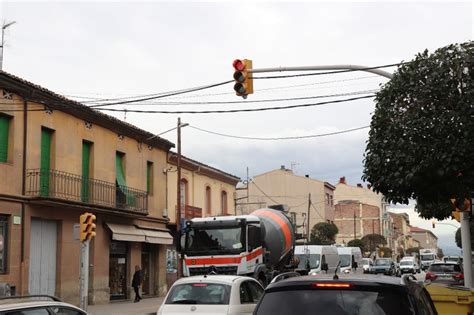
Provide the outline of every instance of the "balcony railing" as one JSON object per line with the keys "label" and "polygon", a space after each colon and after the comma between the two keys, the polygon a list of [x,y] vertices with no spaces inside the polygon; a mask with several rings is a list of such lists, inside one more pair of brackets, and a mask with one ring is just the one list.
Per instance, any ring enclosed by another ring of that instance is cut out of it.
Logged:
{"label": "balcony railing", "polygon": [[83,178],[82,176],[55,170],[49,170],[31,169],[27,171],[27,195],[56,198],[81,202],[91,205],[106,206],[139,213],[142,214],[148,214],[148,203],[147,192],[109,182],[88,178]]}

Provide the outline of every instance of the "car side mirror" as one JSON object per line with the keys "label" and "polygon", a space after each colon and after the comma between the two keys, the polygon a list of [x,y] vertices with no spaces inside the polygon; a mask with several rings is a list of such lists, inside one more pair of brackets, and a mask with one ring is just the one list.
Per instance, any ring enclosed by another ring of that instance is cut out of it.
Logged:
{"label": "car side mirror", "polygon": [[321,269],[322,271],[326,271],[327,272],[329,270],[328,265],[327,263],[322,263]]}

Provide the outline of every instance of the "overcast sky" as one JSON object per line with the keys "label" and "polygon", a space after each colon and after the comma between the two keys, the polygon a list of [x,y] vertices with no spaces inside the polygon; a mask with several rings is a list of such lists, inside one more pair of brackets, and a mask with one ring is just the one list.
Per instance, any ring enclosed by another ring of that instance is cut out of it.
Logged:
{"label": "overcast sky", "polygon": [[[80,1],[25,2],[0,0],[0,20],[18,22],[6,30],[5,40],[4,70],[59,93],[85,101],[95,98],[113,98],[164,92],[232,80],[232,61],[237,58],[252,58],[254,68],[342,64],[376,66],[396,63],[412,59],[415,53],[473,39],[473,2],[346,2],[279,2],[241,1],[237,2],[155,1],[142,2]],[[335,184],[344,175],[352,185],[361,182],[363,155],[368,129],[332,136],[304,140],[264,141],[239,140],[206,134],[186,126],[183,130],[182,149],[185,155],[243,178],[248,166],[251,176],[285,165],[301,175],[308,174],[312,177]],[[286,137],[334,132],[369,125],[374,105],[372,98],[357,101],[296,109],[232,114],[180,114],[181,120],[193,126],[225,134],[255,137]],[[166,100],[175,102],[236,101],[243,100],[233,94],[232,84],[202,91],[154,101],[155,105],[121,105],[117,109],[180,110],[197,110],[269,107],[318,102],[346,98],[351,96],[308,100],[262,103],[248,103],[252,100],[304,97],[358,92],[378,89],[387,79],[370,73],[349,73],[282,79],[255,80],[255,94],[248,96],[247,103],[211,105],[196,104],[178,105],[156,105]],[[111,113],[154,134],[175,127],[178,115],[130,113]],[[176,142],[175,131],[162,136]]]}

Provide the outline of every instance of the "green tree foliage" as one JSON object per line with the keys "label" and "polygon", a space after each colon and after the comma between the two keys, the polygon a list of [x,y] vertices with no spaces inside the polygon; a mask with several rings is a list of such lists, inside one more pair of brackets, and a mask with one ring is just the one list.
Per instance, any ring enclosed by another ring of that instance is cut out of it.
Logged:
{"label": "green tree foliage", "polygon": [[349,241],[347,244],[348,247],[358,247],[360,248],[362,253],[364,252],[364,242],[363,244],[362,240],[359,239],[356,239]]}
{"label": "green tree foliage", "polygon": [[364,236],[361,240],[363,244],[364,248],[365,251],[369,251],[372,252],[382,245],[386,245],[387,243],[385,237],[379,234],[369,234]]}
{"label": "green tree foliage", "polygon": [[405,254],[408,256],[414,256],[411,254],[415,253],[419,253],[420,248],[416,247],[409,247],[411,248],[407,248],[405,251]]}
{"label": "green tree foliage", "polygon": [[338,232],[338,229],[336,225],[331,223],[322,222],[314,225],[311,231],[310,240],[310,244],[315,245],[330,245],[335,243],[335,239]]}
{"label": "green tree foliage", "polygon": [[391,258],[392,256],[392,249],[391,249],[387,247],[380,247],[379,250],[379,257]]}
{"label": "green tree foliage", "polygon": [[462,44],[450,45],[439,49],[431,54],[426,50],[416,56],[414,60],[399,67],[392,79],[381,88],[376,97],[376,108],[373,116],[365,153],[363,179],[373,184],[374,190],[383,194],[390,202],[407,204],[410,199],[417,199],[416,211],[424,218],[446,219],[451,213],[450,198],[467,198],[474,189],[474,146],[472,142],[474,135],[474,41]]}
{"label": "green tree foliage", "polygon": [[[470,227],[471,243],[471,248],[474,252],[474,221],[471,217],[470,223]],[[455,241],[457,246],[462,249],[461,230],[459,227],[455,234]]]}

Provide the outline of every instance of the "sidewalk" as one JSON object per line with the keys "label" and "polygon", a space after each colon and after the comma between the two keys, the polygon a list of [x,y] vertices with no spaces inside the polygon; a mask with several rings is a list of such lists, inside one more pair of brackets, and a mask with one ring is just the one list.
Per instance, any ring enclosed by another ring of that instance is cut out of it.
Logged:
{"label": "sidewalk", "polygon": [[89,305],[87,311],[89,315],[136,315],[155,315],[159,307],[163,301],[164,297],[155,297],[153,298],[145,298],[140,301],[141,302],[135,303],[132,301],[126,301],[112,302],[108,304],[98,305]]}

